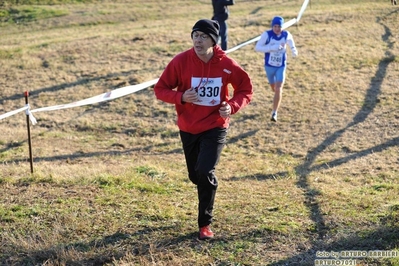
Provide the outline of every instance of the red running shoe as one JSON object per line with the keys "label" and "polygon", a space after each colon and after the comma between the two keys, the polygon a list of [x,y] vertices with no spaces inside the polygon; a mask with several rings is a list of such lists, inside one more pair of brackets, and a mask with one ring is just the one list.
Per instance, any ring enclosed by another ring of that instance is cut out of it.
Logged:
{"label": "red running shoe", "polygon": [[211,229],[209,225],[206,226],[202,227],[201,227],[199,231],[199,240],[213,239],[212,238],[214,237],[214,233],[211,230]]}

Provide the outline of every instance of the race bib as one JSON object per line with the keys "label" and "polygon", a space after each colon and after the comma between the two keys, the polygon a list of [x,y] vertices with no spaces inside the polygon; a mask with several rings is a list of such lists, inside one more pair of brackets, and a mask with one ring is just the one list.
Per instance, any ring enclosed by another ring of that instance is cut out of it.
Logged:
{"label": "race bib", "polygon": [[268,64],[272,66],[278,67],[282,66],[283,54],[284,53],[276,52],[271,52],[269,57]]}
{"label": "race bib", "polygon": [[192,87],[194,87],[198,95],[199,99],[198,101],[194,102],[194,104],[205,106],[212,106],[219,105],[221,102],[221,97],[220,97],[222,85],[222,79],[221,77],[217,78],[200,78],[192,77],[192,82],[191,80]]}

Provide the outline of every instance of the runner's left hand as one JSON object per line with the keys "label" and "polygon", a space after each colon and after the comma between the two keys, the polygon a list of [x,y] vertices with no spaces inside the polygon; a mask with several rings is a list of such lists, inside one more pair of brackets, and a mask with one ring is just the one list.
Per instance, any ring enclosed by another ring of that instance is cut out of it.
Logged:
{"label": "runner's left hand", "polygon": [[229,117],[231,113],[231,109],[230,105],[226,102],[224,100],[224,103],[223,101],[219,110],[220,116],[224,118],[228,118]]}

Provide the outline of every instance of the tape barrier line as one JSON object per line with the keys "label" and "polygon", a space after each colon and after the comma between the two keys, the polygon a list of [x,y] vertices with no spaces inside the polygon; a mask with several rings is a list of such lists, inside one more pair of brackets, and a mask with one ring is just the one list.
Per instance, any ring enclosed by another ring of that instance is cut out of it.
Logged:
{"label": "tape barrier line", "polygon": [[75,107],[87,105],[101,102],[111,100],[125,96],[136,92],[153,85],[159,80],[154,78],[154,80],[148,81],[140,84],[129,86],[124,87],[107,92],[96,96],[75,102],[72,103],[53,106],[40,108],[32,110],[31,109],[31,113],[58,110]]}
{"label": "tape barrier line", "polygon": [[[46,107],[30,110],[29,104],[26,106],[17,110],[12,111],[2,115],[0,115],[0,120],[13,115],[20,112],[25,111],[31,120],[32,124],[37,124],[36,120],[33,115],[33,113],[39,112],[59,110],[69,108],[87,105],[98,103],[111,100],[125,96],[131,94],[149,87],[155,85],[159,80],[158,78],[140,84],[129,86],[124,87],[107,92],[93,97],[70,103]],[[295,24],[299,21],[307,7],[309,0],[305,0],[302,5],[297,17],[288,21],[283,24],[282,29],[285,29]],[[259,40],[260,36],[256,37],[225,51],[226,53],[230,53]]]}
{"label": "tape barrier line", "polygon": [[2,115],[0,115],[0,120],[1,120],[8,117],[16,114],[20,112],[22,112],[26,110],[28,110],[28,106],[25,106],[25,107],[12,111],[6,113]]}
{"label": "tape barrier line", "polygon": [[31,112],[30,113],[30,108],[29,104],[26,104],[25,107],[23,107],[19,109],[12,111],[6,113],[2,115],[0,115],[0,120],[1,120],[10,116],[17,114],[17,113],[25,111],[26,115],[28,115],[30,120],[34,126],[37,122],[35,118]]}
{"label": "tape barrier line", "polygon": [[307,7],[307,4],[308,6],[310,0],[305,0],[304,3],[303,3],[299,13],[298,14],[297,19],[298,23],[301,18],[303,14]]}
{"label": "tape barrier line", "polygon": [[27,106],[28,107],[26,111],[26,115],[30,117],[29,118],[32,124],[35,125],[37,124],[37,121],[33,115],[30,109],[30,107],[28,103]]}

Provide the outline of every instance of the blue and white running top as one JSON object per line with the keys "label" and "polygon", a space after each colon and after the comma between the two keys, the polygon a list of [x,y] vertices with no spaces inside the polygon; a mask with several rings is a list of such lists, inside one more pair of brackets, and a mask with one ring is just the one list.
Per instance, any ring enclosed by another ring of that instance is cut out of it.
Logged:
{"label": "blue and white running top", "polygon": [[282,67],[286,65],[286,58],[287,48],[286,50],[287,45],[290,47],[293,57],[296,57],[298,54],[292,35],[288,31],[284,30],[278,36],[272,30],[268,30],[263,32],[259,40],[256,44],[255,49],[257,52],[261,52],[265,53],[265,65],[273,67]]}

